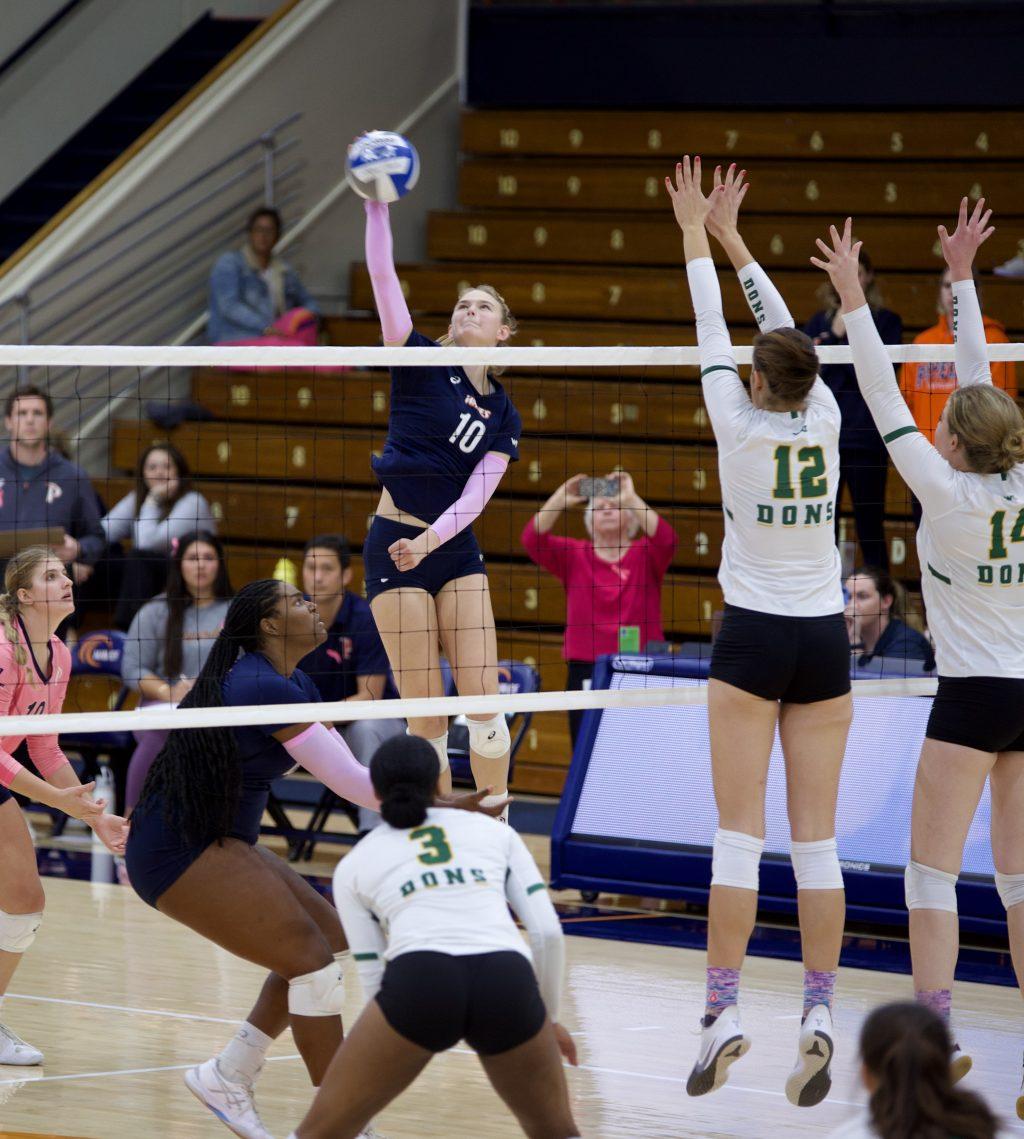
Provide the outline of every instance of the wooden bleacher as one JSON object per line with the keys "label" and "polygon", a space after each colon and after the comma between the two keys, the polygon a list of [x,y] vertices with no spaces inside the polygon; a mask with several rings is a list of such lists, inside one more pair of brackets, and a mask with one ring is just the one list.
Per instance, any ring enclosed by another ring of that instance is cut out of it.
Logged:
{"label": "wooden bleacher", "polygon": [[[876,266],[886,305],[902,315],[907,336],[935,322],[938,273],[942,266],[934,225],[952,219],[960,194],[986,195],[997,213],[998,233],[984,248],[984,270],[1024,249],[1024,201],[1016,191],[1024,169],[1024,117],[1016,113],[943,112],[938,129],[932,112],[487,112],[463,114],[460,209],[432,213],[428,226],[429,265],[400,264],[398,271],[419,328],[435,337],[445,330],[458,288],[490,280],[504,293],[521,322],[518,345],[691,345],[695,340],[679,236],[661,181],[683,153],[702,153],[706,170],[735,158],[748,166],[752,188],[744,207],[744,232],[755,255],[771,270],[799,322],[816,310],[823,276],[806,261],[827,224],[851,212]],[[666,630],[677,639],[707,638],[721,596],[715,580],[723,531],[715,448],[693,368],[523,370],[504,377],[524,421],[521,457],[475,528],[487,556],[501,654],[535,663],[548,690],[564,685],[561,636],[565,601],[560,584],[525,560],[519,539],[523,525],[554,488],[578,470],[602,474],[617,464],[635,474],[639,490],[673,525],[681,538],[662,597]],[[182,424],[169,437],[185,453],[220,522],[235,583],[272,573],[282,557],[299,572],[302,544],[318,532],[345,531],[357,552],[378,495],[368,457],[383,444],[388,412],[389,378],[379,371],[330,376],[201,370],[194,378],[193,397],[213,411],[218,422]],[[565,715],[536,715],[517,769],[517,789],[559,793],[570,754]],[[914,592],[919,575],[906,487],[890,469],[886,531],[894,571]],[[365,268],[352,266],[350,314],[327,318],[326,331],[333,344],[376,344],[380,336]],[[984,276],[983,306],[1018,338],[1024,328],[1022,283]],[[165,435],[146,424],[118,423],[112,441],[113,465],[127,473],[142,446]],[[752,335],[750,313],[720,257],[726,310],[741,343]],[[843,500],[840,537],[856,539],[848,499]],[[128,480],[114,478],[104,488],[109,502],[128,492]],[[583,536],[578,511],[558,531]]]}

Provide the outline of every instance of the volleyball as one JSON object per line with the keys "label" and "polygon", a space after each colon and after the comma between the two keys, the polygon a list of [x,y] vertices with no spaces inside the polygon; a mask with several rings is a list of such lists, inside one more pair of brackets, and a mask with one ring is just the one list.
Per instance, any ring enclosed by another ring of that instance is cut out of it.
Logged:
{"label": "volleyball", "polygon": [[412,144],[400,134],[383,131],[372,131],[359,137],[348,149],[346,167],[347,180],[352,189],[363,198],[389,203],[396,201],[412,190],[418,179],[420,167],[418,154]]}

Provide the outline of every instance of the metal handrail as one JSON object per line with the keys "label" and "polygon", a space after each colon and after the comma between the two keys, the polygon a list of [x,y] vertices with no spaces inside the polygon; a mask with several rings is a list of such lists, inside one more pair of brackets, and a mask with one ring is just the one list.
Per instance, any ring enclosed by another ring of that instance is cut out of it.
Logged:
{"label": "metal handrail", "polygon": [[[298,144],[298,140],[291,140],[267,153],[266,141],[272,139],[276,133],[297,122],[302,116],[302,112],[294,112],[271,127],[260,135],[250,140],[204,170],[86,246],[72,254],[59,264],[39,275],[21,292],[25,294],[101,248],[165,206],[197,186],[256,147],[260,147],[263,152],[261,162],[254,165],[253,170],[266,163],[276,155]],[[17,302],[18,298],[9,298],[0,308]]]}
{"label": "metal handrail", "polygon": [[[195,210],[234,186],[248,175],[263,167],[261,161],[249,165],[235,175],[180,211],[168,217],[164,224],[170,225],[186,217]],[[93,271],[87,270],[41,300],[32,304],[31,309],[37,313],[89,279]],[[241,204],[258,196],[265,197],[265,190],[258,194],[254,192],[245,195],[241,203],[234,204],[202,225],[184,234],[177,242],[179,246],[199,235],[227,216],[228,212],[240,208]],[[117,254],[106,263],[109,267],[152,239],[160,231],[152,229],[118,250]],[[280,174],[279,181],[284,181],[302,169],[303,162],[293,164]],[[299,144],[297,139],[291,145],[279,148],[278,154],[284,153]],[[45,335],[52,325],[40,331],[38,335]],[[123,278],[109,287],[113,288],[123,282]],[[132,270],[129,276],[134,276],[137,270]]]}

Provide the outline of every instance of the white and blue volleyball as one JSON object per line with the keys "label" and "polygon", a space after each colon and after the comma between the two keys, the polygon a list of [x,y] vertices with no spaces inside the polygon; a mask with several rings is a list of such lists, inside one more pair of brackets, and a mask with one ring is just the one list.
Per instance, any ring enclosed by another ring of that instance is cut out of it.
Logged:
{"label": "white and blue volleyball", "polygon": [[346,168],[347,181],[353,190],[363,198],[388,203],[396,201],[413,189],[419,177],[420,165],[418,154],[412,144],[400,134],[383,131],[371,131],[357,139],[348,149]]}

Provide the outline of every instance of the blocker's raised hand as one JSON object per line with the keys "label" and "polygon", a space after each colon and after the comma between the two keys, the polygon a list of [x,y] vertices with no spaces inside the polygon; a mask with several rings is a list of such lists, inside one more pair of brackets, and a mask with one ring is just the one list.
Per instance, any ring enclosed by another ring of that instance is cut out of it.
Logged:
{"label": "blocker's raised hand", "polygon": [[703,228],[708,215],[724,192],[724,186],[716,186],[708,196],[704,196],[701,186],[702,173],[700,156],[694,157],[692,167],[689,156],[685,156],[681,163],[677,163],[675,185],[668,176],[665,180],[666,188],[672,201],[675,217],[681,229],[694,228]]}
{"label": "blocker's raised hand", "polygon": [[705,220],[706,229],[715,237],[720,240],[726,235],[737,231],[740,206],[750,186],[745,181],[746,170],[737,170],[736,163],[731,163],[723,177],[721,165],[715,168],[713,183],[716,190],[721,187],[721,193],[711,198],[711,208]]}
{"label": "blocker's raised hand", "polygon": [[829,233],[831,246],[821,239],[816,239],[816,243],[823,256],[824,260],[811,256],[810,263],[827,272],[840,299],[843,311],[847,312],[866,303],[859,277],[859,253],[863,242],[852,240],[852,218],[847,217],[842,235],[834,225],[830,226]]}
{"label": "blocker's raised hand", "polygon": [[973,263],[977,250],[995,231],[995,227],[988,224],[992,214],[991,209],[985,209],[985,198],[979,198],[972,213],[968,217],[969,203],[966,196],[961,199],[957,227],[951,235],[944,225],[939,225],[937,230],[943,255],[950,269],[952,280],[965,280],[970,277]]}

